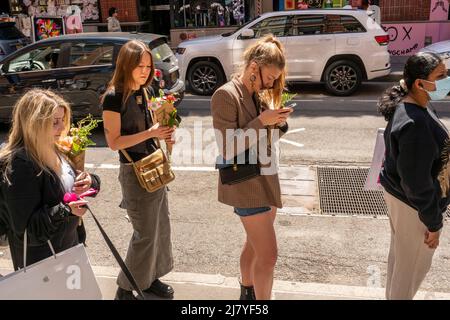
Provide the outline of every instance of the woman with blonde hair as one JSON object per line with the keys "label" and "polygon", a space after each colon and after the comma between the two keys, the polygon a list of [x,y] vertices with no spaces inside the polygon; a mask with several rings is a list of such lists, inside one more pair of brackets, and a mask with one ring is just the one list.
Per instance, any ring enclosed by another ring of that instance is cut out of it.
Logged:
{"label": "woman with blonde hair", "polygon": [[[147,293],[152,293],[165,298],[172,298],[174,293],[173,288],[157,279],[172,271],[173,265],[168,200],[166,188],[162,188],[154,192],[150,193],[140,186],[130,161],[137,161],[155,152],[157,148],[154,139],[163,139],[169,144],[173,144],[172,135],[175,129],[152,124],[152,115],[148,108],[147,96],[153,95],[150,85],[153,78],[155,69],[151,52],[146,44],[137,40],[133,40],[126,43],[119,52],[115,71],[102,101],[104,126],[107,143],[112,150],[119,150],[120,163],[119,180],[122,191],[122,199],[120,207],[126,210],[132,224],[134,232],[130,241],[125,263],[133,275],[140,289]],[[131,285],[122,271],[117,278],[118,289],[116,295],[117,300],[131,300],[136,299]]]}
{"label": "woman with blonde hair", "polygon": [[66,192],[82,193],[91,187],[99,188],[99,180],[97,176],[75,171],[66,157],[58,150],[56,143],[62,136],[66,135],[70,127],[71,111],[68,103],[52,91],[33,89],[20,98],[14,107],[12,121],[12,125],[6,145],[0,150],[0,169],[1,173],[0,190],[0,220],[8,237],[13,265],[16,270],[23,267],[23,243],[25,231],[28,239],[27,250],[27,265],[31,264],[53,255],[50,246],[58,253],[85,241],[84,226],[79,218],[85,214],[86,209],[82,206],[88,202],[82,200],[64,204],[63,197]]}
{"label": "woman with blonde hair", "polygon": [[[285,133],[288,128],[286,121],[293,110],[289,108],[281,108],[281,98],[285,83],[285,61],[284,50],[280,42],[270,34],[247,49],[244,54],[244,69],[240,74],[217,90],[212,97],[211,105],[213,120],[213,125],[216,130],[216,137],[223,160],[227,161],[257,148],[258,166],[260,165],[260,174],[252,178],[231,184],[224,183],[221,178],[218,187],[218,196],[220,202],[234,207],[234,211],[240,218],[246,232],[246,240],[240,258],[241,280],[241,300],[270,299],[273,281],[273,274],[277,256],[277,245],[274,224],[277,209],[282,207],[278,174],[273,168],[276,164],[275,139],[270,138]],[[269,162],[263,163],[262,158],[266,153],[272,156]],[[230,137],[238,140],[236,151],[234,141],[230,141]],[[246,139],[253,136],[257,139]],[[234,169],[239,170],[238,165]]]}

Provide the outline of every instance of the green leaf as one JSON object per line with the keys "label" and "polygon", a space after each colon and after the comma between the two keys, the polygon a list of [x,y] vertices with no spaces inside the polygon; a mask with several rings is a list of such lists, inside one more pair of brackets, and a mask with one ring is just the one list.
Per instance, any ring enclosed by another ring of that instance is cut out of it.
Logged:
{"label": "green leaf", "polygon": [[70,134],[72,136],[74,141],[72,147],[71,153],[75,155],[80,153],[85,150],[88,146],[95,145],[95,144],[92,140],[87,137],[92,135],[92,130],[98,127],[98,124],[103,121],[94,119],[90,113],[88,116],[81,120],[77,122],[76,126],[72,124]]}
{"label": "green leaf", "polygon": [[281,106],[281,107],[285,107],[287,103],[297,96],[298,95],[294,93],[290,93],[285,91],[285,92],[282,93]]}

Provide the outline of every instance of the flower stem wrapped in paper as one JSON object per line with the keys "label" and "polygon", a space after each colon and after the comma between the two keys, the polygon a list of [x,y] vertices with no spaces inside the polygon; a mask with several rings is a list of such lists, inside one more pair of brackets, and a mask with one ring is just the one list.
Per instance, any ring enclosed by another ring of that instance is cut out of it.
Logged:
{"label": "flower stem wrapped in paper", "polygon": [[[176,98],[174,95],[165,95],[162,89],[159,91],[160,97],[152,97],[148,106],[153,115],[154,122],[158,123],[162,126],[175,127],[173,126],[179,127],[181,119],[177,113],[177,110],[175,106]],[[172,152],[173,145],[165,143],[169,157]]]}
{"label": "flower stem wrapped in paper", "polygon": [[91,131],[97,127],[98,127],[98,123],[103,120],[95,120],[90,113],[88,116],[81,120],[77,122],[77,125],[72,124],[71,128],[67,136],[61,138],[57,143],[58,148],[70,159],[76,170],[84,171],[85,157],[85,152],[88,146],[95,145],[95,143],[88,137],[92,134]]}

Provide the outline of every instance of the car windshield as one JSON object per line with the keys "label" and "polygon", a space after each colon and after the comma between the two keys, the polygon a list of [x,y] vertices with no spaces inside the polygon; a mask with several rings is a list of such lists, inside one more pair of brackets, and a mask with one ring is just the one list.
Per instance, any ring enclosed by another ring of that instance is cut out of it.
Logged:
{"label": "car windshield", "polygon": [[57,58],[59,52],[59,48],[50,46],[48,47],[41,47],[25,53],[21,55],[10,61],[8,69],[8,72],[18,72],[38,70],[45,70],[56,67],[50,64],[54,61],[50,60]]}
{"label": "car windshield", "polygon": [[169,59],[173,54],[172,50],[170,48],[167,44],[163,39],[159,39],[155,41],[150,43],[149,46],[151,50],[153,56],[155,60],[156,61],[161,62],[159,61],[164,62]]}
{"label": "car windshield", "polygon": [[16,27],[11,25],[12,26],[0,26],[0,40],[13,40],[23,38],[25,37]]}
{"label": "car windshield", "polygon": [[260,17],[260,15],[252,19],[243,25],[237,28],[236,30],[221,34],[223,38],[224,37],[228,37],[237,32],[251,23]]}

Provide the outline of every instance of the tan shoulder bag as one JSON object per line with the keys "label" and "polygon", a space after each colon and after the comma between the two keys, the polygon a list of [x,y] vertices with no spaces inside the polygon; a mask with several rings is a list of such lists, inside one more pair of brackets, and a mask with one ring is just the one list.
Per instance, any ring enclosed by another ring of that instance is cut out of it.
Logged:
{"label": "tan shoulder bag", "polygon": [[[175,179],[175,176],[173,172],[169,161],[160,144],[159,138],[155,138],[158,149],[151,154],[135,162],[131,158],[126,150],[120,150],[126,158],[133,166],[137,178],[141,186],[149,192],[153,192],[163,187]],[[150,114],[152,119],[152,123],[155,124],[152,113],[149,109]],[[147,96],[145,88],[143,93]]]}

